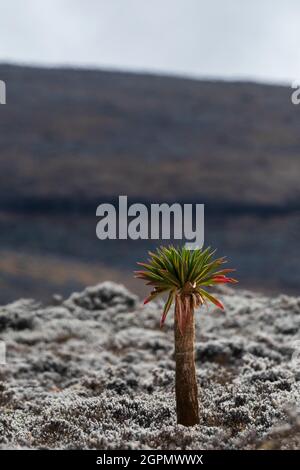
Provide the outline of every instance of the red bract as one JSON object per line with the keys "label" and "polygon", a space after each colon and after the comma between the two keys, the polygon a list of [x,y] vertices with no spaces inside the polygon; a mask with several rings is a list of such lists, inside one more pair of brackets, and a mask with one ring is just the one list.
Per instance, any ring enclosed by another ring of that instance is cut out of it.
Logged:
{"label": "red bract", "polygon": [[227,277],[224,275],[220,276],[220,275],[212,278],[212,280],[216,283],[237,283],[238,281],[236,279]]}

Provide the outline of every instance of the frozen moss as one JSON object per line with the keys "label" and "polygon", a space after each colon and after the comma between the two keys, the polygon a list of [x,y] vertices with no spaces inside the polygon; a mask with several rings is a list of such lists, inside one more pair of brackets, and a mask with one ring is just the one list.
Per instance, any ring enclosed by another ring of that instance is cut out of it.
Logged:
{"label": "frozen moss", "polygon": [[142,448],[190,449],[235,448],[300,448],[299,412],[300,401],[299,344],[300,299],[281,296],[273,299],[247,292],[225,290],[220,294],[226,306],[225,314],[210,307],[210,313],[197,311],[197,333],[196,358],[200,396],[201,425],[188,429],[175,424],[173,342],[172,317],[168,320],[164,330],[159,330],[160,310],[159,304],[141,309],[138,299],[123,287],[107,282],[72,296],[58,305],[43,307],[33,301],[21,300],[0,308],[0,338],[7,343],[7,365],[0,367],[0,447],[5,448],[117,448],[121,449]]}

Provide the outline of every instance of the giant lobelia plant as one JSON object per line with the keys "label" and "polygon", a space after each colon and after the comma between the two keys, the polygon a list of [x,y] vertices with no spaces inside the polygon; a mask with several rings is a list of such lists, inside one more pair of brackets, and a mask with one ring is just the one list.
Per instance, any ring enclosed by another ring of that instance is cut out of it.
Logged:
{"label": "giant lobelia plant", "polygon": [[209,302],[224,310],[221,302],[207,290],[218,284],[231,283],[237,283],[235,279],[226,276],[234,269],[225,269],[221,266],[227,262],[225,258],[214,258],[214,251],[209,247],[205,249],[198,249],[191,251],[184,247],[178,248],[172,246],[158,248],[155,253],[149,252],[150,258],[147,263],[137,263],[145,269],[135,272],[135,277],[142,279],[148,285],[153,286],[150,295],[144,300],[145,304],[164,294],[168,294],[160,323],[162,328],[172,304],[175,303],[174,317],[176,376],[175,382],[177,422],[188,427],[199,423],[199,417],[198,394],[196,377],[194,345],[195,341],[195,309]]}

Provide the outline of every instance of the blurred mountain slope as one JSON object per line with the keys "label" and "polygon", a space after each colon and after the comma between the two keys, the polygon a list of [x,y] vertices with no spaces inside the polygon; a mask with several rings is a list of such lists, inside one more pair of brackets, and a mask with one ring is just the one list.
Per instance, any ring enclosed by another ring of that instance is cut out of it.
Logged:
{"label": "blurred mountain slope", "polygon": [[140,285],[132,283],[132,272],[136,264],[156,242],[135,241],[101,242],[96,238],[96,207],[103,202],[116,200],[119,195],[126,194],[135,202],[205,202],[205,242],[216,246],[220,255],[227,255],[237,270],[241,286],[267,292],[299,293],[300,275],[300,187],[299,183],[300,167],[300,108],[291,104],[291,88],[258,84],[203,81],[126,73],[69,69],[42,69],[1,64],[0,77],[7,84],[7,104],[0,107],[0,246],[2,256],[0,264],[0,302],[7,302],[23,296],[47,299],[55,292],[67,295],[74,290],[110,278],[142,294]]}
{"label": "blurred mountain slope", "polygon": [[245,83],[209,82],[166,77],[139,75],[112,72],[29,68],[0,65],[0,78],[7,82],[7,105],[0,108],[1,207],[14,207],[22,204],[40,203],[80,207],[102,197],[112,197],[121,194],[147,199],[160,198],[180,200],[189,199],[211,202],[214,206],[252,206],[293,208],[299,206],[299,161],[300,141],[299,124],[300,110],[290,102],[291,90],[284,87]]}

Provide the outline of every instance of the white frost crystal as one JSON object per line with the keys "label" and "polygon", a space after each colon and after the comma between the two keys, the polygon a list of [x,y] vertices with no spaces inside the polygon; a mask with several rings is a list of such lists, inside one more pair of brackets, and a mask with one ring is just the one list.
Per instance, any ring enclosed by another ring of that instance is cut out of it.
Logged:
{"label": "white frost crystal", "polygon": [[6,343],[7,363],[0,366],[0,448],[62,448],[147,449],[300,448],[299,408],[300,404],[300,371],[294,345],[299,341],[300,311],[300,299],[282,296],[273,299],[247,292],[224,290],[221,298],[226,308],[225,313],[210,307],[197,310],[197,327],[196,360],[199,391],[201,424],[190,429],[176,425],[174,386],[174,351],[172,318],[171,314],[163,330],[159,329],[161,310],[159,304],[142,308],[137,298],[123,287],[107,282],[73,295],[60,305],[43,307],[31,300],[21,300],[0,308],[0,340]]}

